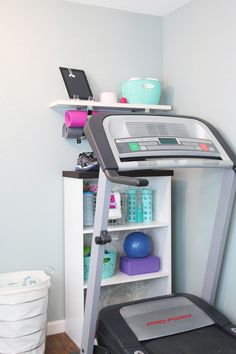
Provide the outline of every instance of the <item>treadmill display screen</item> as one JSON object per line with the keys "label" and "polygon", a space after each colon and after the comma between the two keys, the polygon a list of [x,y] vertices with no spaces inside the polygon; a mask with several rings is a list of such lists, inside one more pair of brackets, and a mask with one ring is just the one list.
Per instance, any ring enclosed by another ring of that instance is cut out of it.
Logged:
{"label": "treadmill display screen", "polygon": [[178,145],[178,143],[176,139],[174,138],[159,138],[159,140],[160,144],[171,145]]}
{"label": "treadmill display screen", "polygon": [[129,142],[128,145],[131,151],[139,151],[140,149],[140,147],[138,143],[136,142]]}

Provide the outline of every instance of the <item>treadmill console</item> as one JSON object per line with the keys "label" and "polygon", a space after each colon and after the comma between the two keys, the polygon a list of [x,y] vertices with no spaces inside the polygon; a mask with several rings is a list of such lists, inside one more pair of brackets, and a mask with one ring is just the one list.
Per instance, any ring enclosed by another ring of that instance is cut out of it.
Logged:
{"label": "treadmill console", "polygon": [[227,154],[216,138],[207,126],[200,120],[192,118],[169,116],[141,115],[112,115],[106,117],[103,122],[104,129],[112,152],[118,166],[119,170],[143,169],[185,167],[232,167],[232,162]]}
{"label": "treadmill console", "polygon": [[[220,154],[213,142],[211,140],[175,137],[170,138],[168,137],[164,137],[154,138],[156,137],[148,138],[140,138],[136,138],[126,139],[115,139],[115,143],[118,151],[120,155],[123,154],[142,152],[147,152],[152,151],[156,153],[160,156],[167,152],[173,155],[173,152],[184,152],[185,154],[192,153],[202,153],[205,155],[212,157],[219,157],[220,159]],[[200,156],[202,155],[196,154]]]}

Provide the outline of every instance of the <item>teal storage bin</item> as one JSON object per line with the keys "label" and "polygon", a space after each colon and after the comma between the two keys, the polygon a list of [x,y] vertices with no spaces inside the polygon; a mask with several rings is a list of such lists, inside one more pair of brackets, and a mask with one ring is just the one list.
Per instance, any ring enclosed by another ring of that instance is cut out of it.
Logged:
{"label": "teal storage bin", "polygon": [[[117,252],[112,251],[108,251],[110,252],[104,254],[103,264],[102,271],[102,279],[104,279],[112,277],[114,273],[116,268],[117,256]],[[90,265],[90,256],[86,256],[85,258],[84,256],[84,280],[88,280],[88,277]]]}
{"label": "teal storage bin", "polygon": [[159,104],[161,93],[161,85],[159,80],[155,79],[132,79],[122,83],[121,92],[122,90],[122,96],[126,98],[128,103],[147,104],[155,104],[153,105]]}

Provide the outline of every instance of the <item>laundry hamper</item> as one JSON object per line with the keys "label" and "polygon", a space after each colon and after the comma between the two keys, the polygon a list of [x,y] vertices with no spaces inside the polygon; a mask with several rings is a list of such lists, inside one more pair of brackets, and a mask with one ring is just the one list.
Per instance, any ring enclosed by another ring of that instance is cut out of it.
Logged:
{"label": "laundry hamper", "polygon": [[0,354],[15,354],[28,352],[26,354],[43,354],[45,350],[46,331],[47,319],[48,292],[50,285],[50,278],[44,271],[31,271],[27,272],[22,272],[6,273],[0,274]]}

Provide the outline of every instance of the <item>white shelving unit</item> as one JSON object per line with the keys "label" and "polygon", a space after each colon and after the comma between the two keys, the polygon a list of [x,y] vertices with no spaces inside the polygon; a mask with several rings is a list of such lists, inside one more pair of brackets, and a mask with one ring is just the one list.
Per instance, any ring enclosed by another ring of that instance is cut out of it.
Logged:
{"label": "white shelving unit", "polygon": [[140,104],[118,103],[108,105],[101,102],[75,99],[71,99],[67,100],[58,100],[53,102],[49,105],[51,108],[60,109],[67,109],[80,108],[78,109],[86,108],[87,110],[87,106],[90,110],[103,110],[101,109],[110,110],[126,110],[124,111],[141,110],[146,112],[155,111],[169,111],[173,108],[172,107],[171,105],[154,105]]}
{"label": "white shelving unit", "polygon": [[[122,243],[126,235],[135,230],[141,230],[146,233],[152,238],[153,250],[152,254],[160,256],[161,261],[161,268],[159,272],[130,276],[120,271],[118,261],[116,272],[111,278],[102,280],[101,298],[103,302],[101,306],[107,305],[106,301],[109,299],[108,304],[144,298],[169,294],[171,293],[171,181],[172,171],[157,171],[150,176],[146,176],[149,181],[149,187],[153,189],[153,222],[149,224],[145,223],[128,224],[120,225],[109,225],[108,230],[118,246],[119,255],[123,254]],[[64,211],[65,245],[65,302],[66,332],[75,343],[80,347],[81,341],[85,298],[87,285],[84,281],[83,267],[83,248],[84,244],[88,245],[91,241],[92,227],[83,227],[83,188],[84,182],[89,182],[94,183],[97,177],[97,173],[85,173],[64,171]]]}

